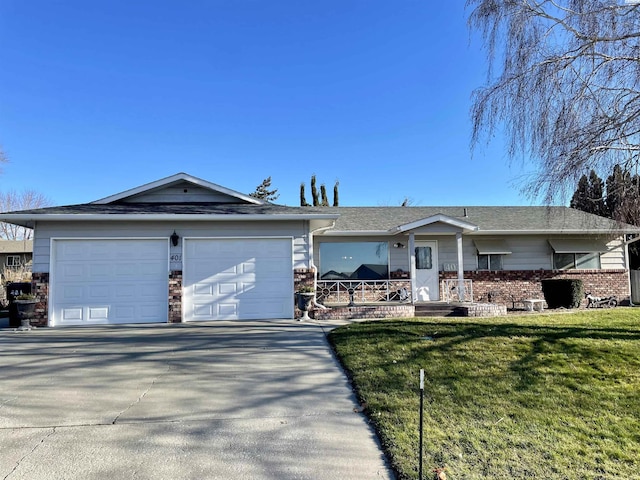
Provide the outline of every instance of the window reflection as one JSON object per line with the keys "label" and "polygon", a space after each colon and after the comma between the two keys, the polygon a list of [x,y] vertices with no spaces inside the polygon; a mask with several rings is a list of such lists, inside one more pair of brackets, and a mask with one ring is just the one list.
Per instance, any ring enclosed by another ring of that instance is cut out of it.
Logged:
{"label": "window reflection", "polygon": [[337,242],[335,243],[320,243],[320,280],[376,280],[389,278],[388,255],[388,242]]}
{"label": "window reflection", "polygon": [[422,247],[416,247],[415,250],[416,265],[416,269],[432,269],[432,248],[427,246]]}

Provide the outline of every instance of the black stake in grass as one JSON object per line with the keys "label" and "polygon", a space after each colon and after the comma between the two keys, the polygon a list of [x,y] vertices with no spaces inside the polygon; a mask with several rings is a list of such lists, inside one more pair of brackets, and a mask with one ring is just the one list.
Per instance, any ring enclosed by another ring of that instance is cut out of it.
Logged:
{"label": "black stake in grass", "polygon": [[420,401],[419,424],[419,480],[423,480],[423,416],[424,394],[424,371],[422,368],[420,371]]}

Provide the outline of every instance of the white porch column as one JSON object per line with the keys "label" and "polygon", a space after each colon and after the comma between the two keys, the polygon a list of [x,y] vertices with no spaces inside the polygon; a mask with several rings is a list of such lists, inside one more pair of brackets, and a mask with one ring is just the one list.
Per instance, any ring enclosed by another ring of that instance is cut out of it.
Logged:
{"label": "white porch column", "polygon": [[415,234],[410,232],[409,237],[409,242],[408,248],[410,271],[410,280],[412,296],[412,303],[415,304],[415,300],[417,295],[416,285],[416,281],[415,254]]}
{"label": "white porch column", "polygon": [[466,294],[464,284],[464,274],[463,255],[462,236],[462,232],[457,232],[456,235],[457,262],[458,264],[458,288],[459,296],[461,301],[466,301]]}

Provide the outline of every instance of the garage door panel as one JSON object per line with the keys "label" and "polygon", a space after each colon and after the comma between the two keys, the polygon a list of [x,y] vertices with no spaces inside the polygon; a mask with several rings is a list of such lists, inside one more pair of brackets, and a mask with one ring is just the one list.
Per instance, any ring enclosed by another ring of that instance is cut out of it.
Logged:
{"label": "garage door panel", "polygon": [[91,307],[87,309],[87,317],[88,321],[94,322],[98,322],[107,323],[109,316],[109,306],[102,306],[100,307]]}
{"label": "garage door panel", "polygon": [[131,284],[118,284],[113,287],[114,292],[113,294],[118,298],[122,299],[131,300],[136,297],[136,286]]}
{"label": "garage door panel", "polygon": [[104,301],[104,299],[111,297],[113,288],[107,284],[94,284],[86,287],[87,293],[86,298],[92,301]]}
{"label": "garage door panel", "polygon": [[163,310],[159,304],[155,303],[151,303],[149,304],[144,304],[140,306],[138,315],[144,320],[148,320],[150,322],[157,322],[157,319],[163,317]]}
{"label": "garage door panel", "polygon": [[85,271],[83,266],[79,264],[65,264],[58,273],[58,276],[63,279],[74,280],[83,280],[85,277]]}
{"label": "garage door panel", "polygon": [[56,240],[55,244],[52,283],[51,317],[53,325],[76,324],[134,323],[164,322],[168,321],[168,249],[166,240],[150,240],[98,239],[94,240]]}
{"label": "garage door panel", "polygon": [[62,320],[65,322],[78,322],[82,320],[83,314],[83,309],[79,307],[70,307],[68,308],[62,308],[61,313],[62,311]]}
{"label": "garage door panel", "polygon": [[118,277],[124,278],[128,278],[135,277],[144,272],[142,264],[138,263],[126,262],[128,263],[118,263],[113,265],[114,270],[113,274]]}
{"label": "garage door panel", "polygon": [[231,319],[229,320],[237,319],[238,315],[239,315],[237,303],[219,303],[217,306],[216,317],[224,320]]}
{"label": "garage door panel", "polygon": [[252,274],[256,272],[256,263],[252,262],[243,262],[240,264],[241,268],[241,272],[244,274]]}
{"label": "garage door panel", "polygon": [[274,300],[272,301],[250,301],[242,302],[239,308],[239,314],[245,316],[250,316],[254,318],[260,318],[264,311],[273,312],[274,318],[285,318],[289,306],[283,301]]}
{"label": "garage door panel", "polygon": [[64,285],[56,286],[56,298],[63,302],[72,302],[77,301],[82,298],[84,289],[84,285],[82,284],[73,285],[73,284]]}
{"label": "garage door panel", "polygon": [[217,284],[217,294],[221,296],[228,295],[235,295],[238,291],[238,285],[234,282],[222,282]]}
{"label": "garage door panel", "polygon": [[225,319],[290,318],[293,314],[293,296],[292,248],[290,239],[185,239],[184,275],[184,303],[185,321]]}
{"label": "garage door panel", "polygon": [[194,296],[211,296],[213,295],[214,285],[207,283],[198,283],[193,286],[193,290]]}
{"label": "garage door panel", "polygon": [[155,284],[147,284],[137,285],[138,289],[138,295],[141,299],[143,301],[147,299],[155,300],[162,295],[167,296],[167,283],[157,283]]}
{"label": "garage door panel", "polygon": [[215,304],[209,303],[197,303],[193,304],[193,316],[195,320],[210,320],[218,315],[217,309],[222,303]]}

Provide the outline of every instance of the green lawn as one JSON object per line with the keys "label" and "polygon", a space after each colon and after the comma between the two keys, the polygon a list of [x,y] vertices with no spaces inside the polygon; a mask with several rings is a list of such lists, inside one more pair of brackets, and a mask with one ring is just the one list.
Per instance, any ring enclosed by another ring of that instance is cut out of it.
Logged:
{"label": "green lawn", "polygon": [[349,325],[332,331],[329,337],[346,369],[351,376],[367,414],[374,424],[400,479],[417,478],[419,394],[419,369],[425,369],[425,478],[431,478],[433,468],[446,466],[447,479],[504,479],[525,478],[558,479],[640,479],[640,309],[619,308],[612,310],[595,310],[564,314],[528,315],[486,319],[447,318],[376,321]]}

